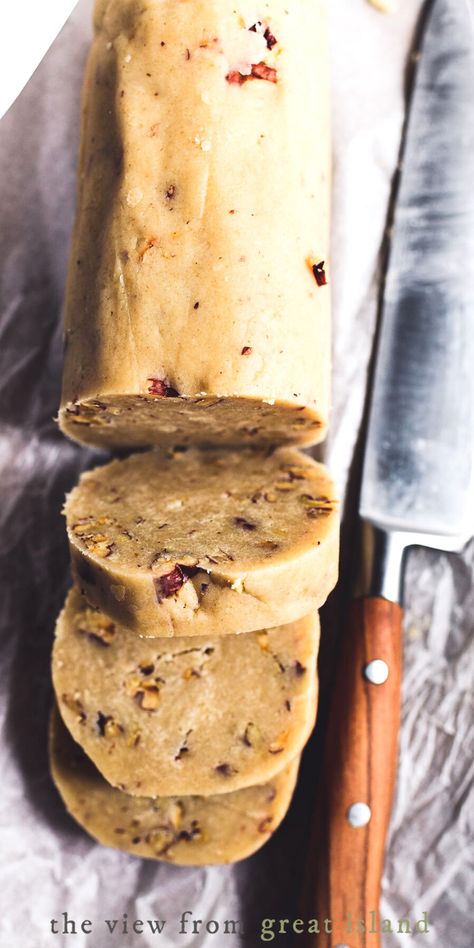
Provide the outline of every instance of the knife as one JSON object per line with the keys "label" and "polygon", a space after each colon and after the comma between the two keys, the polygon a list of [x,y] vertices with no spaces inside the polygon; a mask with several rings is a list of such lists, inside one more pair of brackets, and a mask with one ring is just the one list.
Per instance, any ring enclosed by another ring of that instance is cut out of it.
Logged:
{"label": "knife", "polygon": [[392,225],[371,388],[359,500],[361,577],[343,635],[327,731],[321,794],[318,803],[318,835],[312,847],[313,873],[306,876],[305,918],[318,920],[319,933],[313,923],[303,944],[344,948],[378,948],[381,935],[379,904],[384,851],[396,774],[402,664],[403,568],[407,547],[421,545],[449,551],[460,550],[474,533],[474,36],[471,4],[457,0],[434,0],[426,6],[419,41]]}
{"label": "knife", "polygon": [[63,26],[76,4],[77,0],[47,0],[46,4],[35,0],[19,0],[2,5],[2,34],[4,38],[0,60],[0,118],[4,115],[25,86]]}

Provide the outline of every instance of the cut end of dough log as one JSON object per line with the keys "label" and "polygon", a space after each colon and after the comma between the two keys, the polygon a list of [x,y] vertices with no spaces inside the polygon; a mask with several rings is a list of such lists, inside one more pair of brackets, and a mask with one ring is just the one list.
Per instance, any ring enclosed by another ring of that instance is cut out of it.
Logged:
{"label": "cut end of dough log", "polygon": [[309,447],[323,439],[326,429],[326,418],[315,409],[298,403],[211,395],[201,393],[191,398],[167,394],[171,389],[160,380],[151,380],[158,394],[138,395],[113,395],[67,403],[60,410],[59,421],[62,431],[74,441],[105,449],[123,449],[153,446],[198,445],[278,445],[293,444]]}

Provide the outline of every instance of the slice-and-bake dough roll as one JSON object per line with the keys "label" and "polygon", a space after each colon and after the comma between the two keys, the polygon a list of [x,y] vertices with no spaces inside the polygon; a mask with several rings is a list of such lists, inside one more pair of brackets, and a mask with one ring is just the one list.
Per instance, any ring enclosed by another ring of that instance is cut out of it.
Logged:
{"label": "slice-and-bake dough roll", "polygon": [[327,420],[330,364],[329,299],[325,273],[328,244],[328,98],[325,0],[186,0],[99,0],[95,17],[96,34],[85,79],[76,226],[71,253],[66,306],[65,370],[60,425],[73,439],[108,448],[191,443],[314,443],[323,437]]}
{"label": "slice-and-bake dough roll", "polygon": [[266,783],[225,794],[207,796],[163,797],[131,797],[108,784],[79,746],[71,737],[56,710],[52,713],[50,729],[50,766],[53,779],[68,811],[85,830],[100,843],[142,857],[184,865],[226,864],[249,856],[262,846],[279,825],[289,806],[297,775],[299,758],[290,763]]}
{"label": "slice-and-bake dough roll", "polygon": [[109,783],[130,794],[140,796],[208,794],[226,793],[269,780],[300,753],[314,724],[317,695],[316,663],[319,637],[318,613],[289,625],[256,633],[186,639],[140,639],[89,608],[76,589],[72,591],[58,620],[52,666],[53,682],[60,712],[66,726]]}
{"label": "slice-and-bake dough roll", "polygon": [[293,448],[284,448],[270,454],[243,448],[237,452],[213,450],[165,453],[151,451],[113,462],[84,474],[68,497],[65,506],[74,577],[90,603],[141,636],[160,637],[166,636],[240,633],[291,622],[320,607],[336,582],[338,563],[339,519],[333,484],[325,468]]}

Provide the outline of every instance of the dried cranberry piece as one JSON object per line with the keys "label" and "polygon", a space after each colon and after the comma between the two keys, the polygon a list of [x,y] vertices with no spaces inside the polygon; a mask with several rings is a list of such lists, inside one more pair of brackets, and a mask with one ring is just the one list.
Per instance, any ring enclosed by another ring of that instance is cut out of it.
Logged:
{"label": "dried cranberry piece", "polygon": [[[267,48],[271,50],[278,42],[277,40],[268,27],[267,26],[263,33],[264,38],[267,44]],[[257,32],[262,32],[262,27],[263,25],[261,21],[259,21],[250,27],[248,31]]]}
{"label": "dried cranberry piece", "polygon": [[174,568],[168,573],[159,577],[154,578],[154,582],[156,594],[159,603],[161,603],[164,599],[176,594],[184,583],[186,578],[181,568],[176,564]]}
{"label": "dried cranberry piece", "polygon": [[160,604],[166,598],[175,595],[187,580],[198,572],[198,567],[189,567],[176,564],[171,571],[161,576],[153,578],[157,600]]}
{"label": "dried cranberry piece", "polygon": [[320,287],[328,284],[325,271],[324,266],[324,261],[320,262],[312,265],[312,271],[318,286]]}
{"label": "dried cranberry piece", "polygon": [[275,68],[268,66],[263,62],[258,63],[252,66],[251,74],[252,78],[264,80],[274,83],[278,82],[277,81],[277,72]]}
{"label": "dried cranberry piece", "polygon": [[263,35],[266,41],[268,50],[271,50],[278,42],[276,38],[272,33],[268,27],[267,27]]}
{"label": "dried cranberry piece", "polygon": [[146,380],[150,383],[148,389],[148,393],[160,397],[180,397],[178,392],[175,388],[171,387],[166,380],[151,377]]}
{"label": "dried cranberry piece", "polygon": [[250,76],[242,75],[238,70],[233,70],[226,75],[226,79],[229,84],[243,84]]}
{"label": "dried cranberry piece", "polygon": [[263,62],[251,66],[251,74],[244,75],[238,71],[231,71],[226,76],[226,80],[231,84],[237,84],[242,85],[247,81],[253,79],[265,80],[273,83],[277,83],[277,70],[274,68],[267,65]]}

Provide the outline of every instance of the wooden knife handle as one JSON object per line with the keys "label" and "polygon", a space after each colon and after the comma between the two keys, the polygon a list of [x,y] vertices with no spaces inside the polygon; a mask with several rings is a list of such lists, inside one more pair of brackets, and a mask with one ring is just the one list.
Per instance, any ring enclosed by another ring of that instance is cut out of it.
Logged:
{"label": "wooden knife handle", "polygon": [[[316,946],[362,948],[378,948],[380,944],[379,903],[386,837],[389,822],[397,766],[402,658],[402,610],[399,605],[382,598],[363,598],[354,600],[350,608],[332,697],[323,768],[317,782],[322,791],[318,806],[318,828],[313,842],[312,863],[306,882],[304,919],[319,919],[320,933],[306,936],[305,947]],[[386,662],[389,677],[382,683],[370,683],[371,670],[378,681],[383,675],[384,667],[380,665],[366,667],[375,660]],[[369,817],[370,807],[370,818],[364,825],[352,826],[349,816],[363,820]]]}

